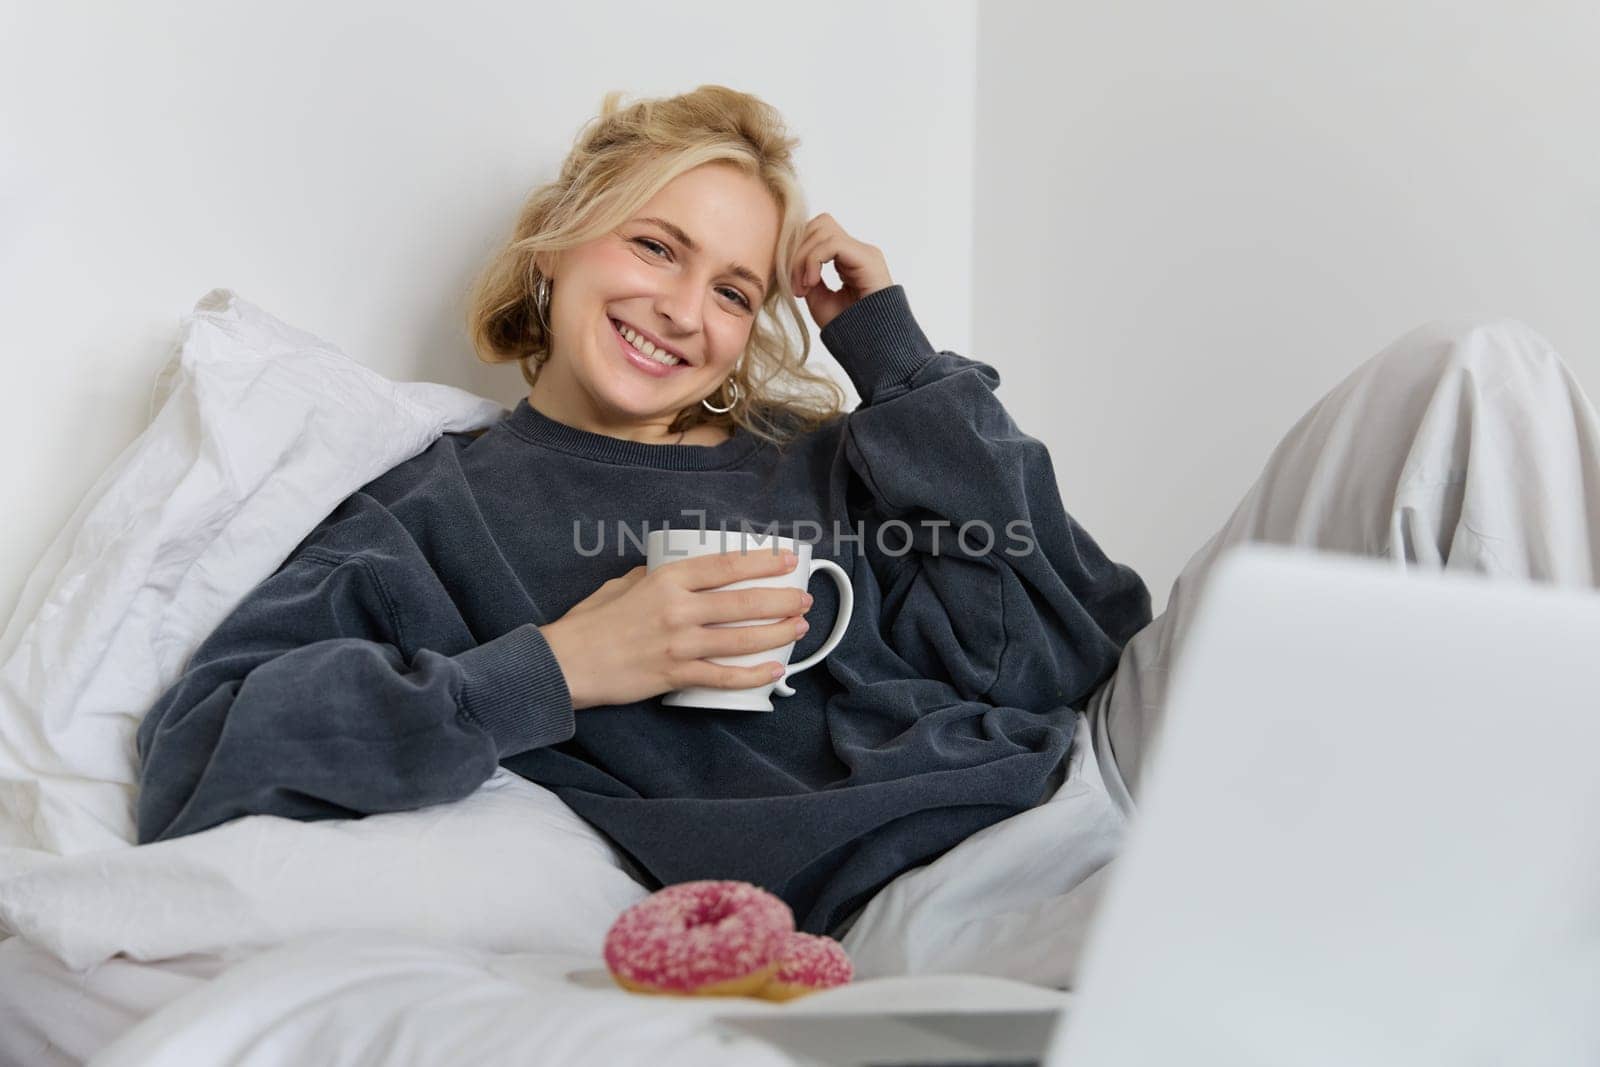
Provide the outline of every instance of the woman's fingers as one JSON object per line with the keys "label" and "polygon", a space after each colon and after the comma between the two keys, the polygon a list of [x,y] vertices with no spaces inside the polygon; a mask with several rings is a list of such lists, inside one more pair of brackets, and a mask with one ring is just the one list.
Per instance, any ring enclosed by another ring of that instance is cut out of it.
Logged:
{"label": "woman's fingers", "polygon": [[808,293],[822,281],[822,266],[837,257],[840,253],[843,243],[837,234],[825,233],[809,249],[802,264],[801,277],[801,292]]}
{"label": "woman's fingers", "polygon": [[750,667],[729,666],[700,660],[693,665],[675,685],[676,689],[695,686],[724,689],[743,689],[766,685],[781,675],[783,665],[775,661],[764,662]]}
{"label": "woman's fingers", "polygon": [[[824,328],[835,318],[859,300],[894,283],[882,251],[851,236],[825,213],[811,220],[790,267],[791,287],[797,297],[805,300],[818,326]],[[822,282],[822,267],[829,262],[834,263],[842,288],[833,291]]]}
{"label": "woman's fingers", "polygon": [[693,608],[687,618],[700,625],[803,615],[811,607],[812,599],[806,590],[791,588],[754,587],[736,590],[713,590],[695,594]]}
{"label": "woman's fingers", "polygon": [[844,231],[825,213],[815,217],[808,223],[799,247],[790,266],[791,284],[799,296],[810,286],[807,280],[812,274],[810,264],[815,260],[815,278],[820,279],[820,268],[830,257],[818,250],[819,243]]}
{"label": "woman's fingers", "polygon": [[766,624],[692,627],[673,635],[669,645],[672,658],[682,661],[741,655],[782,647],[796,641],[803,631],[798,627],[804,620],[796,615]]}
{"label": "woman's fingers", "polygon": [[854,243],[835,223],[819,228],[809,234],[803,242],[792,263],[791,276],[796,294],[803,297],[814,287],[822,282],[822,269],[825,264],[841,256],[847,243]]}
{"label": "woman's fingers", "polygon": [[[738,591],[719,588],[744,579],[782,575],[794,570],[797,560],[778,551],[733,551],[672,561],[652,571],[640,566],[606,582],[559,619],[540,628],[564,674],[575,709],[629,703],[691,684],[744,689],[773,681],[770,663],[741,668],[710,663],[709,658],[760,653],[790,645],[803,633],[795,609],[804,593],[790,586],[759,586]],[[741,622],[754,612],[758,618],[778,618],[776,623],[748,625],[703,625],[698,618],[733,614]]]}
{"label": "woman's fingers", "polygon": [[764,548],[737,549],[674,560],[659,566],[655,573],[685,589],[692,590],[714,589],[741,580],[779,575],[793,570],[798,561],[791,553]]}

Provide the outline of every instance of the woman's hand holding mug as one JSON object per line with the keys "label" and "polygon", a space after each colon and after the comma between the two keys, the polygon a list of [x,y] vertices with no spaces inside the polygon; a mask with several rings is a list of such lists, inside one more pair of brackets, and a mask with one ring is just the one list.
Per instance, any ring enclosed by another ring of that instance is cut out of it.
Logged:
{"label": "woman's hand holding mug", "polygon": [[[715,588],[737,581],[784,574],[794,569],[798,559],[788,553],[731,551],[676,560],[650,571],[643,564],[605,583],[553,623],[540,627],[563,672],[575,709],[633,702],[686,687],[744,689],[771,683],[783,673],[784,663],[774,660],[753,666],[732,666],[708,662],[708,657],[736,655],[783,647],[807,630],[803,616],[813,600],[802,588],[755,588],[724,590]],[[706,624],[777,617],[779,621],[761,625],[717,627]]]}

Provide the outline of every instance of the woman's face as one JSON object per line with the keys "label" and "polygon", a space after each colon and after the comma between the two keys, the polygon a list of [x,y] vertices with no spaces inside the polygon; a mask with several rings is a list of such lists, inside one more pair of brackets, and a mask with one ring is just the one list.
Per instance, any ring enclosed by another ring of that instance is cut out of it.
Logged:
{"label": "woman's face", "polygon": [[[541,410],[571,424],[636,440],[660,438],[678,412],[708,396],[720,407],[729,396],[721,387],[744,350],[773,273],[781,215],[777,204],[760,181],[726,165],[706,164],[673,179],[616,231],[561,253],[553,269],[550,314],[553,342],[550,356],[529,399]],[[618,324],[665,348],[680,358],[670,366],[631,351]]]}

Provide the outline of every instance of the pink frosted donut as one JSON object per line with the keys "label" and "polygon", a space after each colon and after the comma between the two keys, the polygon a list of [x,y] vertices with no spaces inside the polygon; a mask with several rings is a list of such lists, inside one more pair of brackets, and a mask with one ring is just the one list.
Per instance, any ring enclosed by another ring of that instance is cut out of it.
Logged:
{"label": "pink frosted donut", "polygon": [[705,880],[682,883],[663,888],[622,913],[609,930],[602,949],[606,966],[619,986],[633,991],[685,995],[743,995],[757,992],[777,970],[780,954],[794,928],[792,910],[780,898],[746,882]]}
{"label": "pink frosted donut", "polygon": [[840,943],[830,938],[798,932],[791,934],[780,955],[778,970],[757,994],[766,999],[783,1001],[850,982],[853,976],[853,965]]}

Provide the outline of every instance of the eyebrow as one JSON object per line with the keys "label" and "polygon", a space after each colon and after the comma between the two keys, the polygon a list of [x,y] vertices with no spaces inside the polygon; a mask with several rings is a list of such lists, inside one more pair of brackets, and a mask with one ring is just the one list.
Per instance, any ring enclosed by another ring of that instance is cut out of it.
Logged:
{"label": "eyebrow", "polygon": [[[692,252],[699,253],[701,249],[694,239],[680,227],[668,220],[657,217],[644,217],[636,221],[655,224],[666,231]],[[764,298],[766,286],[759,276],[745,266],[735,263],[730,263],[728,269],[730,273],[747,281],[756,287]]]}

